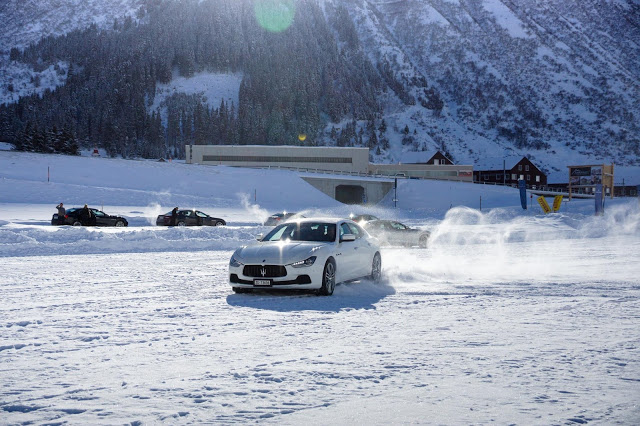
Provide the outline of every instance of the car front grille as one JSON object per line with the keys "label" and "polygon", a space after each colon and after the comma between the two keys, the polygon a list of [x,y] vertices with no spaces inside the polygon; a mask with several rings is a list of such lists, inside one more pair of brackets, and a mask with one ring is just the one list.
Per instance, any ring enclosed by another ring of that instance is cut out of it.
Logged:
{"label": "car front grille", "polygon": [[287,275],[286,268],[280,265],[245,265],[243,271],[243,275],[250,277],[268,278],[283,277]]}

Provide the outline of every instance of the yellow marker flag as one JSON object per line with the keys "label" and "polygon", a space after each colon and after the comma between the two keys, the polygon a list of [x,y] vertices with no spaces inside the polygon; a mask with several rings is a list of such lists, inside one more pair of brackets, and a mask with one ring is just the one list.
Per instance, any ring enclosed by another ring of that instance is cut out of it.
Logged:
{"label": "yellow marker flag", "polygon": [[551,211],[551,209],[544,196],[541,196],[537,198],[537,200],[541,206],[546,215],[547,214]]}
{"label": "yellow marker flag", "polygon": [[563,200],[563,196],[562,195],[558,195],[554,197],[553,207],[553,211],[555,212],[559,211],[560,208]]}

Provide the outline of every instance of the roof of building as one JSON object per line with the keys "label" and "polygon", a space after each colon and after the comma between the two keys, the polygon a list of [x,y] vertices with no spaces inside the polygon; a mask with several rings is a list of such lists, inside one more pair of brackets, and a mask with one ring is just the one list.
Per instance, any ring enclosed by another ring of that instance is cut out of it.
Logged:
{"label": "roof of building", "polygon": [[[429,150],[431,151],[409,152],[402,152],[400,159],[400,163],[408,164],[412,164],[425,163],[431,159],[436,154],[442,151],[436,150]],[[446,155],[442,153],[445,157]]]}

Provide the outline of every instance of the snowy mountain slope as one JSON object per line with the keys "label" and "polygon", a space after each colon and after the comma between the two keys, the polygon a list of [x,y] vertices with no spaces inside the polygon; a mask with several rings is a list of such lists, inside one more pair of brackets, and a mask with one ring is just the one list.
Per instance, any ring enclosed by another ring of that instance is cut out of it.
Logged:
{"label": "snowy mountain slope", "polygon": [[74,30],[95,24],[101,27],[111,25],[114,19],[121,19],[126,15],[133,16],[138,8],[145,1],[139,0],[3,0],[0,5],[0,21],[3,25],[0,35],[0,46],[7,52],[11,47],[22,48],[38,41],[44,37],[62,35]]}
{"label": "snowy mountain slope", "polygon": [[[334,33],[338,50],[350,60],[364,54],[380,79],[375,101],[381,108],[373,124],[358,120],[347,143],[370,144],[375,162],[398,162],[415,156],[415,151],[443,150],[458,163],[474,163],[486,156],[527,155],[548,174],[564,170],[567,164],[606,162],[636,166],[640,160],[640,29],[640,4],[634,0],[606,1],[461,0],[397,1],[378,0],[318,0],[319,5]],[[24,42],[37,40],[37,34],[60,34],[95,21],[106,26],[112,18],[134,13],[141,2],[120,0],[103,4],[96,2],[49,2],[5,3],[0,12],[9,24],[0,34],[9,46],[24,47]],[[66,77],[64,61],[56,79],[43,82],[42,70],[25,69],[23,63],[6,63],[0,71],[0,101],[13,102],[29,93],[40,93],[64,83]],[[322,144],[337,144],[336,129],[344,134],[350,120],[347,116],[336,122],[325,119],[323,132],[315,140]],[[247,97],[228,92],[228,87],[208,92],[212,98],[237,98],[246,112],[261,106],[262,96],[249,101]],[[298,15],[315,13],[310,2],[298,2]],[[248,120],[248,124],[279,119],[275,111],[272,117]],[[175,81],[161,83],[168,87],[180,86],[177,75]],[[340,81],[340,85],[357,86],[362,82]],[[374,141],[367,126],[379,129]],[[252,45],[239,40],[238,51]],[[269,127],[281,132],[282,124],[277,122]],[[192,4],[216,5],[210,2],[186,2]],[[174,66],[186,55],[174,57]],[[288,124],[291,111],[283,112]],[[247,12],[248,4],[237,8]],[[272,88],[252,87],[257,91]],[[304,25],[318,25],[311,20]],[[284,98],[278,105],[288,104]]]}
{"label": "snowy mountain slope", "polygon": [[[429,111],[421,110],[410,113],[414,125],[421,125],[427,144],[448,148],[458,162],[472,162],[493,152],[502,155],[504,150],[533,155],[541,165],[550,171],[563,168],[562,162],[554,162],[557,153],[562,160],[569,156],[579,161],[595,158],[615,159],[619,163],[636,164],[639,152],[638,99],[640,95],[640,33],[638,4],[634,2],[518,2],[491,0],[482,2],[433,0],[428,2],[416,1],[354,1],[349,3],[367,49],[377,49],[382,45],[376,38],[384,38],[395,44],[395,49],[386,49],[385,53],[397,63],[394,69],[406,79],[405,85],[415,96],[416,86],[410,78],[420,74],[445,102],[441,117],[434,118]],[[407,63],[412,64],[414,70],[406,72]]]}

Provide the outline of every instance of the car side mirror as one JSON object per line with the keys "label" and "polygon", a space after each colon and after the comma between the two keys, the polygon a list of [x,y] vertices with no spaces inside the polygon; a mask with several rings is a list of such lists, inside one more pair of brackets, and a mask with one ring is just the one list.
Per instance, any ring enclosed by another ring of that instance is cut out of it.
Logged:
{"label": "car side mirror", "polygon": [[356,240],[356,236],[353,234],[344,234],[341,238],[341,242],[347,242],[354,241]]}
{"label": "car side mirror", "polygon": [[260,234],[257,235],[256,238],[257,241],[262,241],[262,240],[264,236],[261,232]]}

